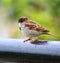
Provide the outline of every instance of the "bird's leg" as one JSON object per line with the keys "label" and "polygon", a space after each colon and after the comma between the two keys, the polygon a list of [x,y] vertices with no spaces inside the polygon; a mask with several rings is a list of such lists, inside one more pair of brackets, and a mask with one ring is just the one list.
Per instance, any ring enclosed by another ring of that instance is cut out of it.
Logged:
{"label": "bird's leg", "polygon": [[32,42],[38,42],[38,38],[34,39],[32,39]]}
{"label": "bird's leg", "polygon": [[31,40],[31,37],[30,37],[26,39],[25,38],[24,42]]}

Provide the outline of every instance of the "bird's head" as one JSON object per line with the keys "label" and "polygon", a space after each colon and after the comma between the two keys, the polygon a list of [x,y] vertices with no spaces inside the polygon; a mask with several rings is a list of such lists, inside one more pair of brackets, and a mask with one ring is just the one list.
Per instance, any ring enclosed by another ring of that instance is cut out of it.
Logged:
{"label": "bird's head", "polygon": [[26,17],[20,17],[20,20],[19,18],[18,23],[22,23],[27,21],[29,19]]}

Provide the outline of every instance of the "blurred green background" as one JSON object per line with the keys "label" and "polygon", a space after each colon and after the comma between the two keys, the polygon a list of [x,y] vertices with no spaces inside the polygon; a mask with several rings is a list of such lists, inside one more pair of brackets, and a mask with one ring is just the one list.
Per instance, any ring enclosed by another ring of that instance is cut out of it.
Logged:
{"label": "blurred green background", "polygon": [[29,19],[34,20],[38,23],[40,24],[47,29],[51,31],[51,33],[55,34],[55,35],[59,37],[57,38],[47,35],[43,35],[39,36],[39,39],[46,40],[60,40],[60,0],[0,0],[0,38],[25,38],[25,37],[19,29],[18,25],[18,21],[19,17],[24,16],[28,17]]}

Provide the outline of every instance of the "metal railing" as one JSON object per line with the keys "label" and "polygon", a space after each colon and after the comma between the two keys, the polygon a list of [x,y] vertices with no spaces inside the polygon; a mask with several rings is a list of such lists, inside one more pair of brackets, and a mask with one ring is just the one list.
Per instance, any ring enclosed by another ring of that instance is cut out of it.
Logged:
{"label": "metal railing", "polygon": [[29,63],[46,63],[44,62],[49,63],[47,62],[52,63],[50,62],[55,63],[60,63],[60,41],[49,41],[43,40],[36,43],[31,43],[30,41],[26,42],[23,42],[23,39],[0,39],[0,61],[3,62],[18,62],[25,63],[23,62],[27,63],[31,62]]}

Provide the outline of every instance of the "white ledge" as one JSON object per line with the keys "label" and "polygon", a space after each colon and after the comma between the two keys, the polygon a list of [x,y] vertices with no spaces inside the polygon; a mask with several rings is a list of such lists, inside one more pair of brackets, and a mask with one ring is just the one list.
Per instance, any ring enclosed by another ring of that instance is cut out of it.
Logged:
{"label": "white ledge", "polygon": [[41,41],[41,44],[40,42],[36,44],[34,44],[29,41],[24,43],[23,40],[25,39],[0,39],[0,53],[1,51],[4,52],[12,52],[25,53],[29,53],[36,54],[40,54],[53,55],[60,56],[60,41],[46,41],[48,42],[44,41]]}

